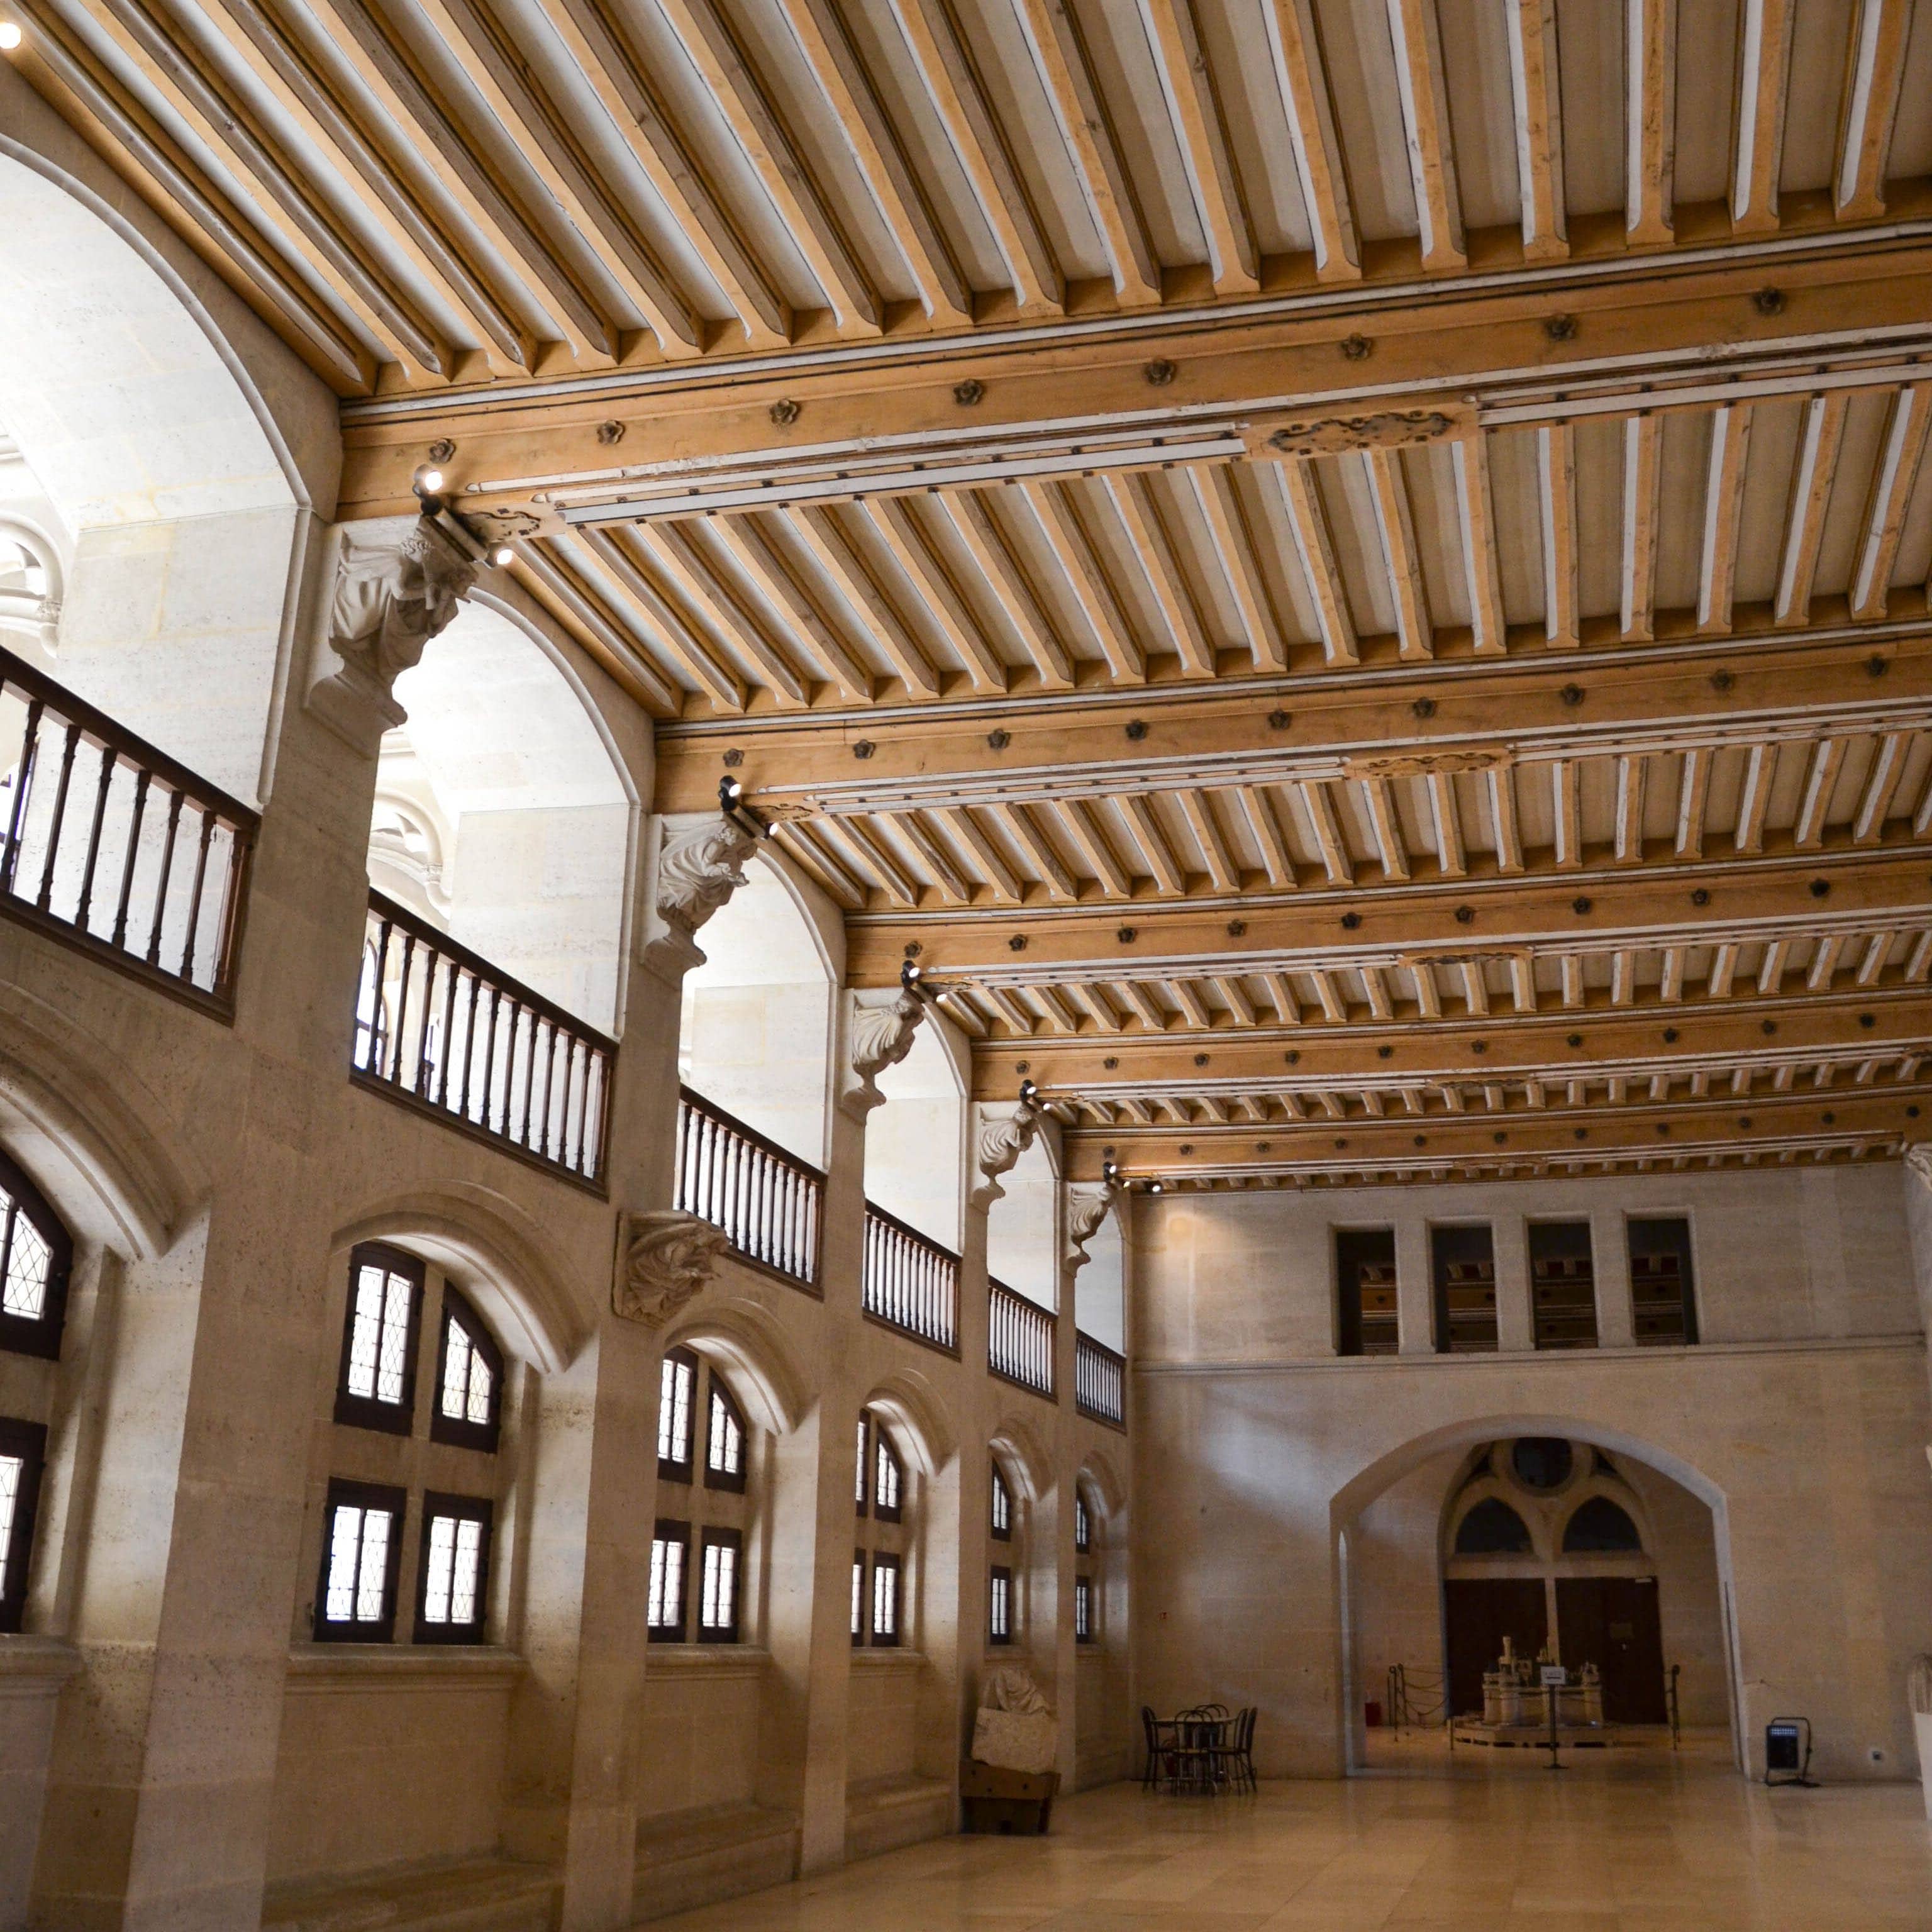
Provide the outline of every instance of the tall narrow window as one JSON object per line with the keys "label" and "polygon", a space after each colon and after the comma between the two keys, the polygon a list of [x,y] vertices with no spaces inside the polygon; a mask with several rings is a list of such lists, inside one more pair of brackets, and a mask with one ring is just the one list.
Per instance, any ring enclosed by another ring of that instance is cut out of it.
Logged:
{"label": "tall narrow window", "polygon": [[393,1640],[405,1494],[400,1489],[338,1479],[329,1484],[326,1505],[322,1569],[315,1612],[314,1635],[318,1641],[388,1642]]}
{"label": "tall narrow window", "polygon": [[1012,1504],[1010,1492],[997,1460],[992,1463],[990,1472],[991,1493],[990,1528],[992,1536],[1000,1540],[1010,1540],[1012,1534]]}
{"label": "tall narrow window", "polygon": [[430,1419],[430,1436],[434,1440],[494,1454],[498,1446],[502,1357],[480,1317],[456,1289],[445,1286],[435,1399]]}
{"label": "tall narrow window", "polygon": [[484,1640],[488,1559],[493,1517],[492,1504],[486,1500],[428,1492],[423,1497],[423,1526],[418,1570],[416,1637],[418,1642],[480,1643]]}
{"label": "tall narrow window", "polygon": [[897,1646],[901,1639],[901,1559],[896,1555],[879,1551],[872,1556],[872,1642],[875,1646]]}
{"label": "tall narrow window", "polygon": [[1394,1354],[1398,1346],[1394,1234],[1392,1229],[1337,1229],[1335,1238],[1337,1294],[1336,1352],[1345,1356]]}
{"label": "tall narrow window", "polygon": [[1638,1346],[1682,1346],[1696,1343],[1699,1336],[1689,1226],[1686,1219],[1631,1220],[1627,1225],[1634,1338]]}
{"label": "tall narrow window", "polygon": [[0,1348],[50,1360],[59,1354],[73,1251],[71,1240],[52,1208],[20,1168],[0,1154]]}
{"label": "tall narrow window", "polygon": [[868,1418],[862,1411],[858,1418],[856,1433],[856,1502],[857,1516],[862,1517],[866,1514],[868,1499]]}
{"label": "tall narrow window", "polygon": [[666,1352],[662,1365],[658,1439],[659,1478],[689,1483],[693,1474],[693,1406],[698,1364],[696,1357],[688,1350],[676,1347]]}
{"label": "tall narrow window", "polygon": [[701,1642],[736,1642],[739,1637],[739,1595],[742,1536],[736,1529],[707,1527],[702,1534],[698,1636]]}
{"label": "tall narrow window", "polygon": [[0,1418],[0,1633],[15,1633],[22,1630],[30,1564],[34,1528],[44,1457],[46,1429],[41,1425]]}
{"label": "tall narrow window", "polygon": [[856,1646],[863,1642],[866,1629],[866,1557],[864,1550],[856,1550],[854,1558],[851,1590],[850,1622],[851,1642]]}
{"label": "tall narrow window", "polygon": [[364,1243],[352,1251],[341,1366],[334,1416],[338,1423],[408,1435],[412,1426],[418,1322],[425,1272],[421,1260],[383,1244]]}
{"label": "tall narrow window", "polygon": [[1078,1553],[1084,1554],[1090,1551],[1092,1523],[1084,1490],[1076,1484],[1075,1492],[1075,1547]]}
{"label": "tall narrow window", "polygon": [[1531,1268],[1534,1343],[1538,1350],[1594,1348],[1598,1342],[1591,1228],[1587,1220],[1558,1222],[1532,1222],[1528,1228],[1528,1250]]}
{"label": "tall narrow window", "polygon": [[874,1515],[881,1521],[896,1522],[902,1520],[902,1498],[904,1474],[902,1463],[884,1428],[876,1429],[876,1448],[873,1504]]}
{"label": "tall narrow window", "polygon": [[990,1572],[988,1640],[994,1645],[1006,1645],[1012,1641],[1012,1574],[1010,1568],[995,1565]]}
{"label": "tall narrow window", "polygon": [[690,1525],[683,1522],[660,1519],[655,1526],[647,1603],[648,1640],[652,1642],[682,1642],[686,1633],[686,1565],[690,1543]]}
{"label": "tall narrow window", "polygon": [[1496,1352],[1498,1345],[1496,1274],[1492,1230],[1488,1225],[1436,1227],[1430,1230],[1434,1293],[1435,1345],[1437,1352],[1457,1354]]}
{"label": "tall narrow window", "polygon": [[742,1412],[713,1370],[710,1381],[704,1482],[707,1488],[742,1493],[747,1486],[746,1431]]}
{"label": "tall narrow window", "polygon": [[1084,1576],[1076,1576],[1074,1593],[1074,1633],[1076,1642],[1088,1643],[1094,1641],[1093,1597],[1090,1580]]}

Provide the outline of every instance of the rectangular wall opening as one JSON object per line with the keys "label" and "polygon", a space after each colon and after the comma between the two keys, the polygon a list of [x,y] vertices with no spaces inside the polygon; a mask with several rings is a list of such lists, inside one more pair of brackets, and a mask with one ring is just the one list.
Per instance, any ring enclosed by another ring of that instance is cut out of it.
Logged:
{"label": "rectangular wall opening", "polygon": [[1344,1355],[1395,1355],[1399,1348],[1394,1234],[1390,1228],[1336,1231],[1335,1234],[1337,1290],[1337,1353]]}
{"label": "rectangular wall opening", "polygon": [[1586,1220],[1531,1223],[1528,1229],[1534,1346],[1540,1350],[1593,1348],[1598,1346],[1593,1255],[1589,1224]]}
{"label": "rectangular wall opening", "polygon": [[1690,1232],[1688,1219],[1672,1217],[1630,1220],[1627,1224],[1634,1338],[1639,1346],[1682,1346],[1699,1340]]}
{"label": "rectangular wall opening", "polygon": [[1492,1228],[1486,1224],[1472,1226],[1437,1226],[1430,1229],[1435,1346],[1437,1352],[1456,1354],[1495,1352],[1498,1346],[1495,1261]]}

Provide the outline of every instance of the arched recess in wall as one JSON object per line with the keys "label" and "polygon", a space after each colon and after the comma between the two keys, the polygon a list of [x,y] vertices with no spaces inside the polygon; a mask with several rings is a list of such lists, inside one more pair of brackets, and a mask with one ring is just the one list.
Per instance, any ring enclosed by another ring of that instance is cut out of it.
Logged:
{"label": "arched recess in wall", "polygon": [[[1642,1464],[1679,1486],[1708,1510],[1722,1611],[1726,1695],[1732,1718],[1732,1748],[1742,1768],[1744,1742],[1736,1729],[1736,1714],[1745,1706],[1737,1678],[1738,1648],[1733,1610],[1732,1564],[1727,1501],[1722,1487],[1686,1458],[1668,1448],[1610,1424],[1543,1414],[1476,1416],[1426,1431],[1375,1459],[1334,1492],[1329,1504],[1335,1600],[1335,1720],[1342,1762],[1351,1772],[1364,1767],[1363,1699],[1369,1690],[1354,1646],[1358,1619],[1354,1543],[1364,1512],[1394,1486],[1436,1457],[1496,1442],[1539,1438],[1582,1444],[1609,1452],[1620,1463]],[[1462,1496],[1479,1502],[1500,1497],[1502,1486],[1469,1479],[1473,1462],[1450,1484],[1451,1496],[1442,1512],[1439,1534],[1446,1538],[1462,1514]],[[1593,1483],[1586,1477],[1575,1486],[1577,1496],[1624,1486]]]}
{"label": "arched recess in wall", "polygon": [[[296,512],[308,494],[269,407],[198,302],[129,224],[84,188],[14,142],[0,142],[0,341],[33,349],[0,358],[0,434],[16,446],[72,556],[58,632],[57,675],[82,696],[232,793],[256,798],[302,527]],[[208,614],[218,586],[220,616]]]}
{"label": "arched recess in wall", "polygon": [[836,908],[766,845],[746,864],[746,882],[705,924],[698,937],[704,962],[684,976],[680,1046],[680,1079],[713,1106],[802,1160],[822,1168],[826,1156],[835,994],[843,971],[842,926]]}
{"label": "arched recess in wall", "polygon": [[608,1033],[616,1027],[635,813],[634,790],[582,686],[568,676],[555,650],[506,604],[473,596],[394,686],[407,718],[382,740],[368,855],[370,884],[441,931],[578,1018]]}
{"label": "arched recess in wall", "polygon": [[861,1406],[885,1417],[893,1426],[898,1448],[927,1479],[938,1476],[954,1458],[958,1444],[948,1422],[944,1398],[927,1378],[914,1369],[900,1370],[875,1387]]}
{"label": "arched recess in wall", "polygon": [[1039,1503],[1054,1486],[1054,1460],[1035,1427],[1022,1416],[1010,1412],[1002,1418],[989,1436],[990,1448],[1001,1459],[1010,1478],[1017,1479],[1029,1503]]}
{"label": "arched recess in wall", "polygon": [[337,1230],[331,1241],[332,1269],[342,1265],[350,1250],[361,1241],[386,1241],[434,1261],[470,1298],[502,1342],[546,1373],[558,1373],[574,1359],[590,1334],[593,1290],[559,1263],[554,1243],[528,1214],[502,1197],[467,1183],[400,1194],[376,1203]]}
{"label": "arched recess in wall", "polygon": [[1009,1172],[999,1178],[1000,1193],[988,1209],[987,1267],[991,1276],[1048,1310],[1058,1307],[1060,1250],[1058,1137],[1049,1130],[1040,1132]]}
{"label": "arched recess in wall", "polygon": [[865,1186],[867,1200],[951,1251],[961,1245],[964,1199],[965,1144],[970,1079],[967,1048],[951,1023],[930,1008],[904,1060],[882,1070],[876,1082],[884,1100],[866,1120]]}
{"label": "arched recess in wall", "polygon": [[756,1425],[774,1435],[788,1435],[801,1424],[812,1401],[810,1384],[802,1366],[782,1327],[762,1305],[748,1298],[710,1298],[666,1333],[664,1348],[686,1347],[710,1358],[723,1369],[734,1392]]}

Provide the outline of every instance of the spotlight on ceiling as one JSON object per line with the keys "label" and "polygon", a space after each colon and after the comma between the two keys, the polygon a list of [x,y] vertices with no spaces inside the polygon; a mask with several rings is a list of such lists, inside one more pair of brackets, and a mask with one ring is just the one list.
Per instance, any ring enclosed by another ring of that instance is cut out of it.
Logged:
{"label": "spotlight on ceiling", "polygon": [[1160,1196],[1164,1192],[1164,1184],[1157,1179],[1149,1184],[1148,1190],[1150,1195]]}
{"label": "spotlight on ceiling", "polygon": [[1036,1104],[1039,1092],[1036,1084],[1030,1078],[1022,1081],[1018,1096],[1022,1106],[1031,1107]]}
{"label": "spotlight on ceiling", "polygon": [[446,482],[445,472],[436,466],[425,465],[417,469],[412,477],[412,489],[427,508],[431,500],[439,498]]}
{"label": "spotlight on ceiling", "polygon": [[915,961],[907,959],[902,962],[899,976],[902,988],[909,992],[917,993],[921,992],[922,968]]}
{"label": "spotlight on ceiling", "polygon": [[493,567],[498,569],[508,568],[514,560],[514,551],[509,544],[502,544],[493,547],[489,553],[489,562]]}
{"label": "spotlight on ceiling", "polygon": [[22,28],[18,22],[9,19],[0,19],[0,50],[11,52],[22,45],[24,37]]}

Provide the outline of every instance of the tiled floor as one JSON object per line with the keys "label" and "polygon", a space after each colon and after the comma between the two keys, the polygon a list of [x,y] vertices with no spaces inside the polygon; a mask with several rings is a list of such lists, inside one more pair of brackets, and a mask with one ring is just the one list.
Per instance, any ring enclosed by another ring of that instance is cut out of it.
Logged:
{"label": "tiled floor", "polygon": [[659,1932],[1019,1932],[1038,1927],[1058,1932],[1275,1932],[1432,1928],[1487,1932],[1895,1932],[1932,1929],[1932,1840],[1916,1784],[1768,1791],[1742,1782],[1713,1747],[1672,1757],[1668,1751],[1574,1754],[1574,1768],[1553,1777],[1531,1753],[1456,1754],[1453,1772],[1432,1749],[1346,1784],[1269,1783],[1255,1796],[1209,1800],[1151,1796],[1118,1785],[1064,1802],[1048,1839],[952,1838],[908,1848],[838,1872],[657,1923]]}

